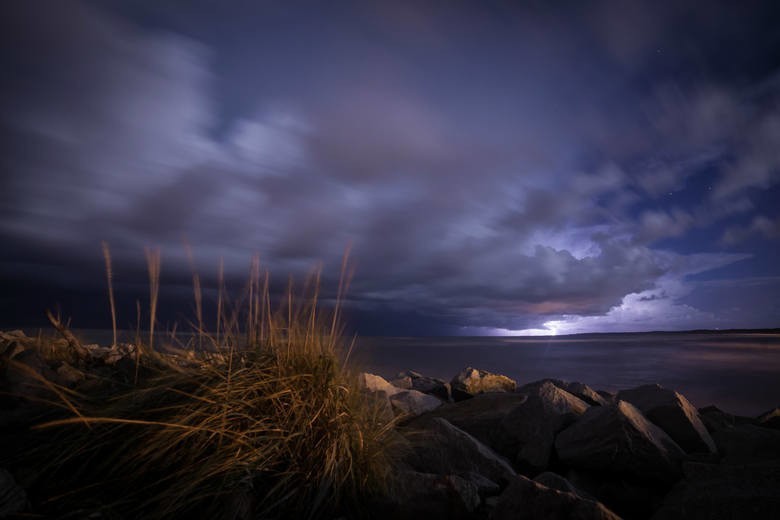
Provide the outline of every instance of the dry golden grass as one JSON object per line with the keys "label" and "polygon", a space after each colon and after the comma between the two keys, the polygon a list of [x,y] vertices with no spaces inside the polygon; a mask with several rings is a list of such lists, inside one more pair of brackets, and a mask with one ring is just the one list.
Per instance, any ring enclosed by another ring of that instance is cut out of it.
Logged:
{"label": "dry golden grass", "polygon": [[[261,277],[258,259],[254,258],[243,306],[224,313],[223,266],[219,267],[217,334],[208,334],[199,319],[198,334],[214,351],[162,355],[152,350],[152,335],[136,365],[136,384],[125,391],[59,395],[62,407],[69,415],[37,425],[35,434],[57,440],[37,447],[28,456],[47,461],[46,482],[41,485],[44,512],[70,511],[76,516],[99,510],[108,518],[317,518],[335,514],[358,516],[361,504],[384,486],[394,462],[389,441],[394,425],[383,417],[381,408],[361,391],[356,373],[348,368],[338,311],[327,312],[318,306],[319,275],[314,275],[301,296],[295,298],[291,285],[281,306],[272,313],[267,274]],[[159,254],[147,252],[151,286],[150,327],[153,331],[159,276]],[[338,294],[340,303],[347,286],[346,257]]]}
{"label": "dry golden grass", "polygon": [[113,273],[109,245],[104,240],[101,245],[106,268],[107,284],[108,288],[110,308],[112,320],[113,341],[112,345],[117,345],[117,323],[116,310],[113,289]]}

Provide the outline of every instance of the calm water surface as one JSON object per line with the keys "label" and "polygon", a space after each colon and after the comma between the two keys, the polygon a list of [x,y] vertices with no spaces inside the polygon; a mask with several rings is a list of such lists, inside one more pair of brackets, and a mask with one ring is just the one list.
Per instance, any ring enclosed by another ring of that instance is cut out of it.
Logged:
{"label": "calm water surface", "polygon": [[544,378],[554,378],[583,382],[597,389],[614,391],[647,383],[657,383],[680,391],[695,405],[700,407],[712,404],[732,413],[755,415],[780,405],[780,334],[614,334],[560,337],[498,337],[460,338],[456,337],[360,338],[354,354],[365,369],[386,377],[394,377],[398,372],[410,369],[447,380],[467,365],[508,375],[522,384]]}

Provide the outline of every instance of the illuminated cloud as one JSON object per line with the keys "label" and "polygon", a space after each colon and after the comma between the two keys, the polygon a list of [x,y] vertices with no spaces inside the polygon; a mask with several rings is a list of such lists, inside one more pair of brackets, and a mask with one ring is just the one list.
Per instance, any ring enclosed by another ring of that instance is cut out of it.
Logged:
{"label": "illuminated cloud", "polygon": [[[215,15],[193,4],[184,15],[149,1],[130,5],[75,3],[50,6],[46,17],[27,4],[3,6],[3,62],[11,72],[2,78],[0,221],[0,277],[4,280],[49,282],[56,288],[84,287],[102,240],[110,241],[120,268],[138,262],[144,245],[162,245],[164,272],[188,271],[182,240],[192,243],[200,265],[213,271],[222,257],[232,277],[244,276],[252,252],[275,274],[303,274],[322,260],[326,270],[337,271],[343,249],[350,243],[357,271],[346,307],[367,330],[402,334],[406,331],[465,333],[499,331],[556,332],[717,326],[728,314],[714,302],[698,298],[705,279],[732,278],[741,264],[757,270],[771,254],[778,218],[771,196],[777,193],[780,172],[777,65],[755,56],[776,34],[769,15],[736,8],[713,8],[710,18],[691,21],[684,6],[660,7],[648,2],[628,10],[617,1],[564,12],[551,5],[539,11],[518,6],[500,17],[466,3],[445,17],[418,3],[393,2],[334,13],[259,6],[228,6]],[[740,48],[746,34],[738,27],[715,42],[711,33],[735,19],[753,20],[755,47]],[[750,323],[772,325],[780,316],[770,304]],[[731,68],[753,58],[739,83]],[[687,35],[696,35],[700,46],[690,51]],[[371,38],[356,26],[377,29]],[[300,43],[301,27],[312,44]],[[211,29],[231,26],[230,35]]]}

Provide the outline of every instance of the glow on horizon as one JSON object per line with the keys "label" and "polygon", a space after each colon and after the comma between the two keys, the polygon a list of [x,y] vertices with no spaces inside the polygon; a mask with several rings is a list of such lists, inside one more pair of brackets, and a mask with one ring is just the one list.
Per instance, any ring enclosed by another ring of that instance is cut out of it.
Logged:
{"label": "glow on horizon", "polygon": [[561,322],[558,320],[551,320],[543,324],[543,328],[520,329],[514,330],[510,329],[498,328],[493,329],[494,331],[494,335],[501,336],[557,336],[560,331],[559,327]]}

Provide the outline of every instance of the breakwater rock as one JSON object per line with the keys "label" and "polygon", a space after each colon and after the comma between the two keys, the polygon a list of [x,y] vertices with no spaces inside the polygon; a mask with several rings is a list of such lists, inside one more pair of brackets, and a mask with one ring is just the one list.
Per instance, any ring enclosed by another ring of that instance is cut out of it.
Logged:
{"label": "breakwater rock", "polygon": [[[681,393],[656,385],[645,385],[612,394],[590,388],[586,384],[550,379],[519,385],[507,377],[468,367],[453,378],[451,396],[441,391],[444,382],[409,371],[392,380],[411,389],[408,373],[420,380],[437,382],[419,386],[421,392],[440,399],[418,414],[388,403],[399,422],[397,429],[409,445],[398,476],[399,488],[413,486],[414,493],[400,493],[375,509],[377,518],[415,517],[480,519],[537,518],[569,519],[626,518],[632,519],[735,518],[771,518],[780,506],[780,432],[777,408],[755,418],[731,415],[712,405],[698,410]],[[380,378],[372,384],[383,395],[394,395],[393,384]]]}

